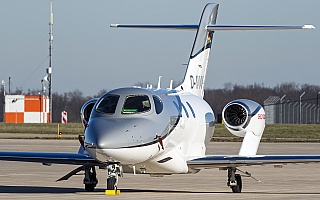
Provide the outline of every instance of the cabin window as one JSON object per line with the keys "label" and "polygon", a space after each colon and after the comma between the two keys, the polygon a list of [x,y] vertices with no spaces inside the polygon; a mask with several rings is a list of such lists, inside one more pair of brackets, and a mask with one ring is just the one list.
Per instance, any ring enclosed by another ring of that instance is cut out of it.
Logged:
{"label": "cabin window", "polygon": [[153,101],[154,99],[156,113],[159,114],[162,112],[163,108],[163,103],[160,97],[159,97],[155,95],[153,95]]}
{"label": "cabin window", "polygon": [[146,95],[131,95],[126,97],[122,110],[122,114],[133,114],[145,112],[149,111],[151,108],[150,102],[148,96]]}
{"label": "cabin window", "polygon": [[101,99],[97,105],[95,110],[101,113],[110,114],[114,114],[116,109],[117,104],[120,97],[121,96],[115,95],[111,95],[109,94],[105,96],[101,98]]}

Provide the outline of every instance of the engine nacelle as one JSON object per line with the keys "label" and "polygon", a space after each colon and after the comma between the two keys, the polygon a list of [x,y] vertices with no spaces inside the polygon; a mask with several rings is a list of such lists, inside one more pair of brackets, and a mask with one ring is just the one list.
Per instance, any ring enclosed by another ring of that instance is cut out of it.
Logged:
{"label": "engine nacelle", "polygon": [[238,99],[240,100],[235,100],[227,104],[222,111],[222,115],[224,123],[228,130],[234,135],[240,137],[244,137],[247,132],[252,132],[256,136],[261,136],[264,130],[265,126],[265,112],[261,105],[251,100],[243,99]]}
{"label": "engine nacelle", "polygon": [[85,103],[82,107],[80,111],[82,123],[84,127],[85,129],[87,125],[88,124],[91,113],[92,110],[95,104],[98,99],[99,98],[95,98],[91,99]]}

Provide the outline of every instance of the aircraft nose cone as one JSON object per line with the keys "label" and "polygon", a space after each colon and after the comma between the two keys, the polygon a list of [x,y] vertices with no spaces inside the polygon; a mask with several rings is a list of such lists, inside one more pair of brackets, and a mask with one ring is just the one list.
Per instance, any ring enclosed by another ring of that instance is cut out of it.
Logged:
{"label": "aircraft nose cone", "polygon": [[94,146],[98,149],[110,149],[122,147],[128,145],[128,140],[125,134],[120,128],[118,124],[114,121],[101,118],[92,118],[94,119],[90,119],[88,127],[86,128],[85,135],[85,143]]}

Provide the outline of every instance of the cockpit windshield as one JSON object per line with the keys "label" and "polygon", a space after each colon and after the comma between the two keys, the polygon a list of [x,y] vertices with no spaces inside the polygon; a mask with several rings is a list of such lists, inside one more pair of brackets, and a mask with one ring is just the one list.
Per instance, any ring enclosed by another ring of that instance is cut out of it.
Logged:
{"label": "cockpit windshield", "polygon": [[101,112],[99,113],[114,114],[115,112],[118,101],[120,97],[121,96],[115,95],[111,95],[109,94],[105,96],[101,98],[101,99],[98,103],[96,107],[96,111]]}
{"label": "cockpit windshield", "polygon": [[147,95],[131,95],[126,97],[122,110],[122,114],[133,114],[145,112],[149,111],[151,109],[151,105],[149,99]]}

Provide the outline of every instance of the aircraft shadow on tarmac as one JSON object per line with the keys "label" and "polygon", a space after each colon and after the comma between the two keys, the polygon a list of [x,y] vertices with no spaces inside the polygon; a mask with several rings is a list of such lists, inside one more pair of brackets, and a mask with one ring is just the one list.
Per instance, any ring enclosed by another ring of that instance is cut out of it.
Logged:
{"label": "aircraft shadow on tarmac", "polygon": [[[0,194],[3,193],[19,194],[20,193],[54,193],[58,194],[65,193],[87,193],[81,188],[69,188],[53,187],[47,186],[49,187],[41,186],[0,186]],[[233,194],[232,192],[220,191],[198,191],[176,190],[171,190],[139,189],[121,189],[120,187],[121,193],[179,193],[184,194],[182,193],[189,194],[187,193],[194,194],[229,194],[227,193]],[[285,195],[287,194],[308,195],[320,195],[320,192],[288,192],[277,191],[271,192],[247,192],[243,191],[243,193],[250,194],[281,194]],[[103,192],[104,194],[104,189],[98,188],[92,193],[98,193],[96,194]]]}
{"label": "aircraft shadow on tarmac", "polygon": [[3,193],[11,193],[15,194],[22,193],[71,193],[82,192],[85,190],[81,188],[68,188],[54,187],[28,186],[0,186],[0,194]]}
{"label": "aircraft shadow on tarmac", "polygon": [[[137,189],[120,189],[121,191],[121,193],[179,193],[202,194],[234,194],[230,191],[195,191],[177,190],[155,190]],[[253,192],[248,191],[250,192],[243,191],[242,193],[251,194],[288,194],[307,195],[305,194],[312,195],[320,195],[320,192],[298,192],[300,191],[294,192],[284,192],[280,191],[270,192],[257,192],[259,191]]]}

